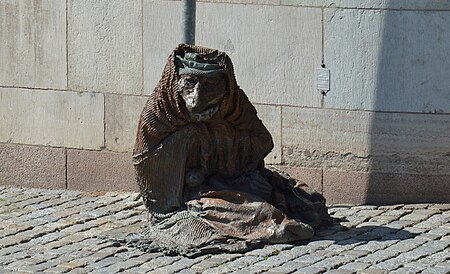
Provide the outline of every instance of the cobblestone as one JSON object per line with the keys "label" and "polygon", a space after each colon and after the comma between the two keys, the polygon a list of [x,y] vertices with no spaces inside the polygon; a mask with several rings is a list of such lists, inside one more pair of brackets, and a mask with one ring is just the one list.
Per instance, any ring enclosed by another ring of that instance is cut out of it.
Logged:
{"label": "cobblestone", "polygon": [[299,274],[315,274],[322,273],[326,270],[324,268],[310,267],[303,267],[305,268],[301,268],[294,272],[292,273]]}
{"label": "cobblestone", "polygon": [[180,256],[167,256],[161,253],[144,253],[137,249],[125,247],[97,236],[105,231],[146,221],[145,210],[136,193],[86,193],[75,191],[24,189],[0,186],[0,273],[149,273],[246,273],[335,273],[449,273],[450,269],[450,204],[431,204],[375,206],[361,206],[339,205],[331,206],[329,211],[333,216],[344,220],[341,224],[319,231],[312,241],[301,244],[270,245],[242,254],[222,254],[206,255],[196,258],[188,258]]}
{"label": "cobblestone", "polygon": [[199,262],[194,264],[191,268],[196,270],[199,271],[205,271],[203,270],[219,267],[219,266],[236,258],[236,255],[232,254],[235,256],[219,256],[209,257],[205,259],[203,259]]}
{"label": "cobblestone", "polygon": [[338,268],[341,269],[352,271],[360,271],[365,269],[369,267],[370,265],[370,263],[358,262],[351,262],[349,263],[344,265]]}

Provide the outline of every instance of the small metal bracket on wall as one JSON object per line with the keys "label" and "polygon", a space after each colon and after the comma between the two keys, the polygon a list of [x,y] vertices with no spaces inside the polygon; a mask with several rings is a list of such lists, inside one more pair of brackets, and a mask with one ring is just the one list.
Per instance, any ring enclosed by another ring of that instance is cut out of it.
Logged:
{"label": "small metal bracket on wall", "polygon": [[327,68],[323,67],[321,68],[317,68],[316,71],[316,81],[317,89],[322,93],[320,94],[326,95],[330,89],[330,70]]}

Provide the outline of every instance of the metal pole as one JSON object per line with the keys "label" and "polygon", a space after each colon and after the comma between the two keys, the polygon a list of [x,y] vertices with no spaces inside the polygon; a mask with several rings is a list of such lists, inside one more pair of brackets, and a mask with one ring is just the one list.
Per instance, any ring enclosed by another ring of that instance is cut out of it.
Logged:
{"label": "metal pole", "polygon": [[195,45],[195,29],[196,7],[196,0],[182,0],[182,43]]}

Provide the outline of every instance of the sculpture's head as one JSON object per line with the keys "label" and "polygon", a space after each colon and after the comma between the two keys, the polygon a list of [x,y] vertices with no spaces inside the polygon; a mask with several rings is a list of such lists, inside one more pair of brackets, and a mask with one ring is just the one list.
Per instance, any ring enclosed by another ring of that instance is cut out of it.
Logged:
{"label": "sculpture's head", "polygon": [[156,100],[151,99],[153,111],[158,114],[158,119],[151,120],[161,132],[171,132],[193,122],[203,122],[210,125],[225,122],[234,123],[243,117],[240,104],[247,99],[245,95],[237,84],[231,59],[226,53],[218,50],[195,45],[179,44],[169,56],[160,79],[152,95]]}
{"label": "sculpture's head", "polygon": [[217,54],[214,59],[211,55],[191,52],[186,52],[184,56],[176,55],[176,62],[179,78],[178,84],[179,88],[179,92],[190,114],[192,120],[197,121],[205,121],[210,119],[219,110],[221,101],[227,93],[227,79],[226,72],[218,63]]}

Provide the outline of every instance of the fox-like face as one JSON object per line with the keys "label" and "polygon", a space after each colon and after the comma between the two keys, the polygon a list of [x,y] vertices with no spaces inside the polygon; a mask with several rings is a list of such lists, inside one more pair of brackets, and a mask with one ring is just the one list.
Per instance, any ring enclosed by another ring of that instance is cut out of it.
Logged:
{"label": "fox-like face", "polygon": [[201,76],[190,74],[181,75],[181,77],[179,81],[180,93],[193,120],[198,121],[205,121],[211,118],[219,109],[220,102],[227,92],[227,87],[225,77],[223,74],[218,74],[211,76]]}

